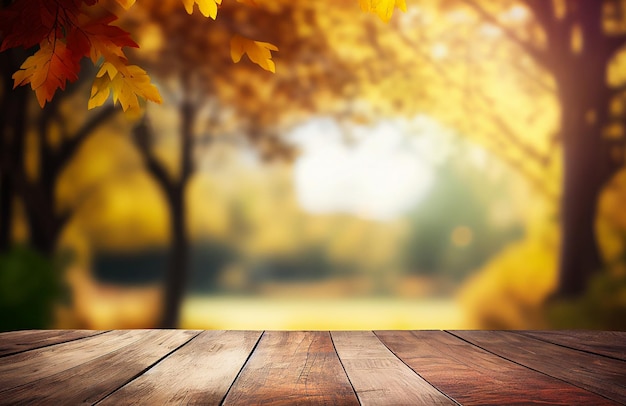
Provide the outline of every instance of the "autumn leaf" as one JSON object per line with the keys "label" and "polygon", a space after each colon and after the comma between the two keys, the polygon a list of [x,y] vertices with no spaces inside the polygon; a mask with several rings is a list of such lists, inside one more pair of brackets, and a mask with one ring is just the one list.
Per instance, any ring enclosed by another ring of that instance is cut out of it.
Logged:
{"label": "autumn leaf", "polygon": [[135,1],[136,0],[116,0],[118,4],[126,10],[127,10],[134,5]]}
{"label": "autumn leaf", "polygon": [[31,88],[35,91],[37,99],[42,109],[46,102],[51,100],[58,88],[64,90],[68,80],[72,82],[77,80],[80,68],[78,60],[67,47],[63,41],[45,39],[40,45],[40,49],[33,55],[26,59],[18,71],[13,74],[14,84],[14,88],[22,85],[31,84]]}
{"label": "autumn leaf", "polygon": [[391,18],[393,14],[395,7],[397,7],[406,13],[406,0],[359,0],[360,4],[362,10],[366,12],[371,12],[377,14],[384,22],[388,22]]}
{"label": "autumn leaf", "polygon": [[198,4],[198,7],[201,13],[206,17],[210,17],[215,20],[217,16],[218,9],[218,5],[221,4],[222,0],[182,0],[185,8],[188,14],[192,14],[193,12],[194,4]]}
{"label": "autumn leaf", "polygon": [[116,26],[109,25],[118,18],[112,14],[105,14],[104,16],[95,20],[81,21],[80,27],[75,27],[68,32],[68,44],[72,50],[76,49],[86,56],[90,56],[91,60],[95,63],[102,57],[109,62],[119,66],[126,64],[126,57],[122,49],[124,47],[131,47],[138,48],[137,43],[132,40],[129,33]]}
{"label": "autumn leaf", "polygon": [[55,16],[57,13],[58,5],[45,0],[33,0],[31,1],[16,1],[6,8],[0,11],[0,31],[3,37],[2,43],[0,51],[20,46],[27,49],[38,44],[50,34],[55,25]]}
{"label": "autumn leaf", "polygon": [[149,77],[144,70],[135,65],[125,66],[124,72],[120,71],[109,62],[104,62],[97,74],[92,87],[91,94],[88,104],[88,109],[92,109],[101,105],[112,95],[114,104],[119,102],[124,112],[128,113],[135,114],[141,111],[140,99],[149,100],[160,104],[162,100],[157,88],[151,83]]}
{"label": "autumn leaf", "polygon": [[243,54],[247,54],[251,61],[266,70],[275,73],[275,64],[272,60],[271,51],[278,51],[278,48],[273,44],[265,42],[251,40],[238,35],[234,35],[231,40],[231,56],[233,61],[237,63],[242,59]]}

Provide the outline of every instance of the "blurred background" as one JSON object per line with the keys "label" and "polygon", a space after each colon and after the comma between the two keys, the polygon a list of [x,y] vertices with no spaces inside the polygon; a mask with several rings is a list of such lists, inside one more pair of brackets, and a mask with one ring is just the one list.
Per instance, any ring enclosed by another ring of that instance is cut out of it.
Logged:
{"label": "blurred background", "polygon": [[[148,104],[142,117],[128,117],[110,103],[88,112],[86,105],[95,68],[84,65],[80,79],[41,110],[29,88],[13,89],[11,76],[25,58],[24,50],[2,52],[0,204],[0,329],[51,328],[335,329],[588,328],[622,330],[626,328],[626,179],[624,164],[626,101],[626,1],[407,0],[407,13],[397,10],[388,24],[360,11],[357,0],[314,1],[258,0],[258,9],[225,0],[215,21],[186,13],[179,0],[141,0],[120,22],[141,46],[130,58],[147,70],[165,100],[162,105]],[[266,72],[245,58],[237,65],[230,60],[229,39],[236,34],[276,44],[276,74]]]}

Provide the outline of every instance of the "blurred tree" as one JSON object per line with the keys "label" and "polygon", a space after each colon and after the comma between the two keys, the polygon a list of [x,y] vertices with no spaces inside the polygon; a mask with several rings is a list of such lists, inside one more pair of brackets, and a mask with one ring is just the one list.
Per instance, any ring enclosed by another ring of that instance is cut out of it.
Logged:
{"label": "blurred tree", "polygon": [[[148,170],[162,190],[170,212],[171,254],[166,275],[162,327],[176,326],[188,276],[189,248],[185,192],[197,165],[197,155],[215,142],[237,134],[242,134],[255,145],[263,159],[292,159],[294,149],[279,138],[278,134],[292,123],[298,115],[323,109],[314,107],[317,101],[302,83],[308,81],[340,92],[350,74],[334,61],[332,55],[324,55],[321,61],[312,59],[311,51],[327,49],[323,34],[310,20],[310,12],[306,7],[292,6],[285,2],[276,2],[249,12],[226,4],[220,10],[220,18],[212,23],[197,16],[188,16],[179,10],[175,1],[153,3],[145,2],[135,9],[128,22],[138,32],[145,30],[156,37],[155,52],[137,53],[137,57],[161,83],[166,100],[177,106],[178,136],[178,156],[173,166],[158,157],[158,140],[167,137],[157,118],[148,111],[134,132],[134,139]],[[230,53],[220,51],[219,44],[234,34],[257,38],[266,36],[270,43],[282,37],[281,46],[286,56],[281,60],[282,69],[298,69],[298,75],[291,74],[268,80],[268,73],[248,64],[233,66]],[[303,26],[309,26],[309,31],[302,30]],[[164,65],[163,60],[172,61]]]}
{"label": "blurred tree", "polygon": [[[421,0],[391,22],[397,40],[396,44],[381,36],[372,42],[380,58],[403,58],[408,51],[419,57],[412,62],[429,79],[418,94],[401,95],[406,91],[384,86],[372,91],[389,110],[422,109],[467,136],[472,137],[515,166],[551,198],[560,193],[560,218],[562,241],[560,250],[558,296],[576,296],[583,292],[591,275],[602,267],[595,227],[598,198],[604,187],[624,165],[626,79],[623,74],[626,33],[626,3],[622,0],[591,1],[581,0],[519,0],[499,1],[453,0],[442,2]],[[341,47],[339,35],[345,31],[328,32],[331,44]],[[562,185],[551,181],[559,179],[562,163]],[[394,72],[389,72],[388,78],[400,80]],[[354,43],[356,35],[347,36],[347,42]],[[556,151],[562,155],[562,159],[554,159]],[[422,97],[423,102],[409,100]],[[355,59],[355,65],[364,59]]]}
{"label": "blurred tree", "polygon": [[[34,108],[32,95],[20,88],[10,91],[12,79],[10,75],[25,52],[18,50],[11,50],[1,54],[3,86],[0,104],[3,108],[0,132],[2,137],[1,196],[0,247],[6,249],[10,244],[10,237],[14,216],[12,211],[18,197],[23,204],[28,224],[30,245],[42,254],[49,256],[53,254],[57,240],[65,225],[72,215],[73,207],[64,207],[60,210],[56,196],[56,188],[63,172],[85,140],[117,112],[111,105],[92,113],[79,115],[67,111],[75,92],[85,83],[81,80],[69,86],[66,91],[60,94],[42,110]],[[33,137],[37,152],[32,153],[25,148],[30,136]],[[29,164],[27,156],[33,157],[35,164]]]}
{"label": "blurred tree", "polygon": [[[524,33],[504,23],[500,15],[493,13],[494,7],[471,0],[464,0],[483,20],[502,31],[503,35],[533,59],[537,65],[550,74],[554,82],[556,96],[561,107],[559,130],[554,141],[561,143],[563,156],[563,177],[560,212],[561,228],[561,243],[557,294],[564,296],[579,295],[584,291],[591,275],[602,267],[595,230],[598,199],[603,187],[624,165],[624,135],[626,120],[623,107],[626,99],[623,77],[616,80],[611,73],[617,54],[626,44],[626,2],[619,0],[596,1],[574,0],[547,1],[541,0],[525,0],[520,3],[529,9],[534,17],[536,25]],[[515,12],[512,4],[507,4],[509,13]]]}

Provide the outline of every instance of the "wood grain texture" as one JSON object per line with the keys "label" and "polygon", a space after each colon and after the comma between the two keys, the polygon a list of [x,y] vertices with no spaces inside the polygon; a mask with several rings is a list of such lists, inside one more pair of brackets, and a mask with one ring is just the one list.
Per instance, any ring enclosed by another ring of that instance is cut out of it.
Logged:
{"label": "wood grain texture", "polygon": [[608,331],[519,331],[518,333],[559,345],[588,352],[602,355],[626,361],[626,332]]}
{"label": "wood grain texture", "polygon": [[26,330],[20,331],[0,333],[0,356],[4,356],[39,348],[62,343],[92,336],[104,333],[104,331],[86,330]]}
{"label": "wood grain texture", "polygon": [[333,341],[341,361],[362,405],[433,405],[437,404],[446,405],[456,404],[432,386],[408,367],[384,346],[376,336],[371,331],[355,331],[353,332],[331,332]]}
{"label": "wood grain texture", "polygon": [[613,405],[617,403],[585,390],[526,368],[483,350],[445,332],[437,331],[377,331],[376,335],[391,351],[431,384],[461,404],[524,405],[528,404],[581,405]]}
{"label": "wood grain texture", "polygon": [[20,353],[0,358],[0,398],[2,392],[19,385],[23,385],[74,367],[121,348],[140,339],[144,333],[141,331],[119,330],[79,340]]}
{"label": "wood grain texture", "polygon": [[513,332],[493,331],[454,331],[453,334],[493,353],[530,368],[596,393],[623,404],[626,404],[626,364],[621,361],[586,353],[552,344]]}
{"label": "wood grain texture", "polygon": [[[91,404],[103,398],[141,373],[153,364],[194,337],[198,332],[179,330],[155,330],[151,331],[131,331],[140,338],[112,351],[101,351],[104,343],[100,342],[96,352],[100,355],[88,361],[53,374],[48,374],[44,377],[35,381],[6,390],[0,393],[0,404],[21,404],[62,405]],[[47,370],[57,359],[44,358],[42,368]]]}
{"label": "wood grain texture", "polygon": [[224,402],[225,405],[291,405],[295,404],[330,405],[358,405],[358,401],[335,352],[328,332],[294,332],[266,332],[229,392]]}
{"label": "wood grain texture", "polygon": [[99,404],[106,405],[125,405],[136,404],[159,405],[177,404],[193,405],[215,405],[220,404],[260,337],[262,332],[244,331],[204,331],[181,348],[134,380],[112,394]]}

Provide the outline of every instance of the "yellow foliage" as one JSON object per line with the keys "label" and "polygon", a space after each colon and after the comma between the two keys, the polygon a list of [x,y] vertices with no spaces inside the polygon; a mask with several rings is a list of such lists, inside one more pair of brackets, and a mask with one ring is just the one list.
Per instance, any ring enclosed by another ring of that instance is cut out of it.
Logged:
{"label": "yellow foliage", "polygon": [[156,87],[150,83],[150,79],[144,70],[135,65],[127,66],[124,71],[120,71],[109,62],[104,62],[97,74],[92,87],[91,94],[88,104],[89,109],[102,105],[108,98],[112,92],[113,103],[119,102],[124,112],[135,114],[141,112],[139,97],[148,100],[161,104],[162,100]]}
{"label": "yellow foliage", "polygon": [[505,249],[502,253],[492,260],[468,281],[461,291],[460,299],[470,319],[469,323],[480,328],[501,329],[546,328],[543,310],[544,302],[557,285],[557,243],[553,231],[547,230],[545,235],[532,235],[526,239]]}
{"label": "yellow foliage", "polygon": [[217,16],[218,9],[218,5],[221,4],[222,0],[182,0],[185,8],[188,14],[192,14],[193,12],[194,5],[197,4],[200,11],[205,17],[209,17],[215,20]]}
{"label": "yellow foliage", "polygon": [[388,22],[391,18],[396,7],[400,8],[402,11],[406,12],[406,0],[359,0],[360,4],[362,10],[366,12],[371,12],[377,14],[384,22]]}
{"label": "yellow foliage", "polygon": [[231,55],[232,59],[235,63],[239,62],[244,54],[247,54],[251,61],[255,63],[264,69],[273,73],[276,71],[275,64],[272,60],[272,56],[270,51],[278,51],[278,49],[275,45],[265,42],[251,40],[238,35],[234,35],[231,40]]}

